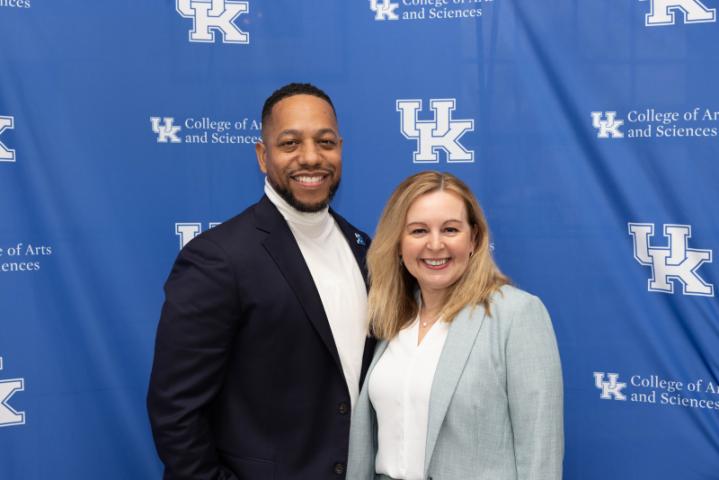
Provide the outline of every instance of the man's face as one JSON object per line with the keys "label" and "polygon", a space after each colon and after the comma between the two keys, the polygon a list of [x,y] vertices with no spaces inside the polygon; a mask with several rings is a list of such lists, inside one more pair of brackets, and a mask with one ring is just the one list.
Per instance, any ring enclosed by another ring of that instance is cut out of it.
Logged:
{"label": "man's face", "polygon": [[256,154],[261,171],[266,174],[270,185],[291,205],[298,210],[308,212],[318,211],[326,207],[339,185],[341,174],[341,160],[342,140],[339,135],[336,119],[331,106],[321,98],[310,95],[301,94],[285,98],[274,105],[263,129],[263,142],[256,144]]}

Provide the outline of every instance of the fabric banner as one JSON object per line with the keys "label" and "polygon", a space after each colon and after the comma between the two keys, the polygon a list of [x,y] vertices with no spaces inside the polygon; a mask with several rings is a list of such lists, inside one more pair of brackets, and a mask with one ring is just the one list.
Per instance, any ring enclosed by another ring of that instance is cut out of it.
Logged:
{"label": "fabric banner", "polygon": [[290,81],[312,82],[327,91],[334,100],[344,141],[343,182],[332,206],[361,229],[372,232],[391,190],[408,175],[426,169],[449,171],[467,181],[488,215],[496,261],[518,286],[539,296],[548,307],[557,335],[565,383],[565,479],[710,479],[719,476],[719,304],[716,299],[719,268],[713,253],[719,246],[719,25],[716,18],[719,0],[315,0],[162,0],[140,1],[0,0],[0,479],[160,479],[162,470],[150,435],[145,399],[164,281],[180,248],[201,232],[237,214],[261,197],[263,182],[253,151],[260,134],[262,102],[273,90]]}

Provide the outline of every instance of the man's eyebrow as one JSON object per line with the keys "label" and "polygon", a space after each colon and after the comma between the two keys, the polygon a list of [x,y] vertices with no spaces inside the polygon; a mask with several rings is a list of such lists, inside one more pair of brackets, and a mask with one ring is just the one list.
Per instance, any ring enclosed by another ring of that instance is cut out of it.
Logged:
{"label": "man's eyebrow", "polygon": [[277,137],[286,136],[284,135],[296,136],[300,135],[300,131],[295,129],[288,129],[278,133]]}
{"label": "man's eyebrow", "polygon": [[316,136],[321,136],[329,133],[335,136],[338,136],[338,134],[334,129],[330,128],[323,128],[316,132]]}
{"label": "man's eyebrow", "polygon": [[[280,132],[277,135],[278,138],[284,136],[302,136],[302,131],[295,129],[288,129]],[[335,129],[329,128],[322,128],[315,132],[314,131],[314,136],[320,136],[328,134],[331,134],[335,136],[339,136]]]}

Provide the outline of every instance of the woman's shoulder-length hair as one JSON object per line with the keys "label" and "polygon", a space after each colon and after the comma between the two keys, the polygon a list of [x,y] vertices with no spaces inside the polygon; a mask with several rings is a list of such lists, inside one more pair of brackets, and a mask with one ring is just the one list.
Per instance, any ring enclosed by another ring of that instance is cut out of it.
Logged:
{"label": "woman's shoulder-length hair", "polygon": [[420,196],[439,191],[449,192],[458,196],[464,203],[467,213],[468,222],[475,233],[475,247],[465,272],[448,290],[440,314],[444,321],[451,322],[464,307],[481,305],[490,313],[489,296],[511,281],[497,268],[491,254],[488,224],[479,203],[465,183],[452,174],[433,171],[425,171],[413,175],[404,180],[393,192],[384,209],[378,224],[375,236],[369,249],[367,259],[370,283],[370,291],[368,301],[371,332],[379,339],[390,339],[412,322],[418,313],[419,305],[416,298],[417,283],[402,263],[400,257],[400,244],[405,227],[407,212],[414,201]]}

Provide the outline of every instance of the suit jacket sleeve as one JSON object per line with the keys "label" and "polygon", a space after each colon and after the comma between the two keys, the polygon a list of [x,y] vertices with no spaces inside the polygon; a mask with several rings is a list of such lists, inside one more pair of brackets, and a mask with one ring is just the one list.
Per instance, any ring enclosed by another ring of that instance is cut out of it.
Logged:
{"label": "suit jacket sleeve", "polygon": [[507,389],[511,422],[513,433],[518,480],[561,480],[564,441],[563,436],[563,392],[560,360],[553,330],[549,316],[541,301],[535,297],[530,297],[520,307],[514,316],[508,332],[506,348],[507,376]]}
{"label": "suit jacket sleeve", "polygon": [[235,475],[221,464],[213,442],[207,408],[222,386],[229,348],[235,333],[239,310],[234,272],[229,263],[226,255],[218,245],[204,237],[198,237],[188,244],[181,252],[165,285],[165,300],[157,332],[154,361],[148,395],[148,409],[157,450],[165,466],[165,479],[236,479]]}

